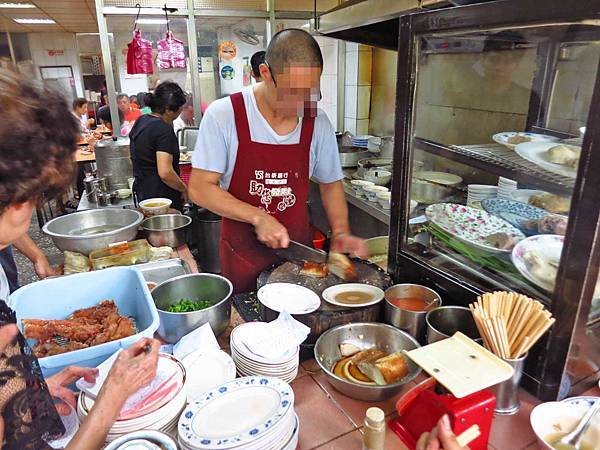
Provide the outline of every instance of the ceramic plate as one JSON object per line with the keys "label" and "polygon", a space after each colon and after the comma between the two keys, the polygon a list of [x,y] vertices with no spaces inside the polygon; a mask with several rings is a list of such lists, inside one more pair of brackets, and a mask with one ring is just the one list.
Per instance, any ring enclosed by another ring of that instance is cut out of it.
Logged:
{"label": "ceramic plate", "polygon": [[286,311],[291,314],[306,314],[315,311],[320,307],[321,303],[319,296],[308,288],[290,283],[271,283],[262,287],[258,292],[258,298],[261,303],[270,309],[279,312]]}
{"label": "ceramic plate", "polygon": [[463,180],[462,177],[450,173],[433,171],[415,171],[413,174],[413,178],[421,180],[428,181],[439,184],[443,185],[452,186],[460,184]]}
{"label": "ceramic plate", "polygon": [[[323,299],[329,303],[337,306],[355,308],[369,306],[380,302],[384,297],[384,291],[377,287],[368,284],[352,283],[347,283],[329,287],[322,293]],[[356,303],[347,303],[336,299],[337,296],[343,293],[348,293],[350,292],[355,292],[364,293],[369,295],[369,299],[364,300]]]}
{"label": "ceramic plate", "polygon": [[530,142],[517,145],[515,148],[516,153],[523,158],[550,172],[570,178],[576,178],[577,174],[577,170],[567,166],[550,162],[547,155],[547,151],[551,148],[557,145],[555,142]]}
{"label": "ceramic plate", "polygon": [[510,250],[499,249],[490,245],[485,238],[495,233],[503,232],[508,234],[518,241],[525,238],[524,234],[518,229],[501,218],[491,215],[485,211],[458,204],[448,203],[433,204],[426,208],[426,215],[429,220],[444,231],[451,234],[458,239],[470,245],[482,250],[494,253],[509,253]]}
{"label": "ceramic plate", "polygon": [[178,425],[179,436],[187,445],[199,449],[230,449],[258,439],[267,434],[282,420],[293,406],[294,400],[294,393],[288,384],[278,379],[270,377],[245,377],[230,382],[208,392],[200,399],[189,405],[181,416]]}
{"label": "ceramic plate", "polygon": [[498,133],[492,136],[492,138],[495,142],[505,146],[510,149],[514,149],[517,144],[512,144],[508,142],[508,139],[517,135],[527,137],[530,139],[528,142],[557,142],[558,138],[551,136],[533,133],[525,132],[501,132],[503,133]]}
{"label": "ceramic plate", "polygon": [[545,191],[528,189],[519,189],[514,191],[510,193],[510,198],[515,201],[525,203],[529,203],[530,197],[546,193]]}
{"label": "ceramic plate", "polygon": [[207,351],[196,351],[186,356],[182,361],[188,376],[188,381],[185,386],[185,389],[189,400],[192,401],[198,398],[207,391],[215,387],[235,379],[236,375],[236,367],[234,361],[228,354],[221,350],[209,350]]}
{"label": "ceramic plate", "polygon": [[299,351],[298,347],[291,349],[276,360],[268,359],[253,353],[247,348],[244,342],[249,333],[253,333],[258,327],[264,327],[268,324],[264,322],[247,322],[235,327],[232,331],[230,338],[231,346],[236,348],[242,355],[251,360],[256,362],[270,365],[277,364],[282,364],[287,362],[293,358],[296,357]]}
{"label": "ceramic plate", "polygon": [[525,262],[524,255],[528,252],[533,251],[539,255],[543,260],[552,261],[559,261],[563,249],[564,236],[547,234],[548,235],[539,235],[530,237],[518,243],[514,248],[512,252],[512,262],[520,273],[528,280],[537,286],[549,291],[554,290],[554,283],[549,283],[540,279],[531,273],[529,264]]}
{"label": "ceramic plate", "polygon": [[525,203],[506,199],[495,198],[481,200],[481,204],[484,210],[503,219],[519,229],[528,235],[533,234],[538,234],[537,229],[534,231],[522,225],[524,221],[533,220],[539,220],[548,215],[547,211]]}
{"label": "ceramic plate", "polygon": [[565,399],[560,402],[579,407],[583,407],[585,409],[589,409],[595,402],[600,400],[600,397],[588,396],[579,396]]}

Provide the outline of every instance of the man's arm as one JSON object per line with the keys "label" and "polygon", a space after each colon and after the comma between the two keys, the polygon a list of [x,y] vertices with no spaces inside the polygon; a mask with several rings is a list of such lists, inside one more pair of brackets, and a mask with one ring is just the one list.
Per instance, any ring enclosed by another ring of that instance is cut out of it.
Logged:
{"label": "man's arm", "polygon": [[59,272],[55,269],[51,267],[44,253],[27,234],[26,234],[13,243],[14,247],[18,250],[33,263],[36,273],[41,280],[50,276],[57,275]]}
{"label": "man's arm", "polygon": [[289,244],[289,236],[285,227],[269,214],[262,210],[238,199],[220,187],[219,182],[222,175],[219,173],[193,168],[189,186],[189,195],[193,202],[223,217],[252,225],[255,229],[259,241],[271,248],[286,248]]}
{"label": "man's arm", "polygon": [[331,228],[332,234],[331,250],[337,252],[346,253],[363,258],[368,257],[368,249],[364,240],[351,234],[348,217],[348,209],[342,181],[336,181],[331,183],[324,183],[319,185],[322,202]]}

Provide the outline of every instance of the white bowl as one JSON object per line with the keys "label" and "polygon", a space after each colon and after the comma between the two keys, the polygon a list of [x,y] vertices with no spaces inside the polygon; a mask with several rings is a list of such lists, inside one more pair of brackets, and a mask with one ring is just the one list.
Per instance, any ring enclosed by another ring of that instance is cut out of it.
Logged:
{"label": "white bowl", "polygon": [[[346,283],[344,284],[332,286],[323,291],[322,296],[325,301],[331,304],[344,307],[362,307],[375,304],[384,299],[384,291],[377,287],[371,285],[359,283]],[[336,296],[345,292],[358,292],[368,294],[370,299],[357,303],[351,303],[341,302],[336,299]]]}
{"label": "white bowl", "polygon": [[364,180],[351,180],[351,185],[353,190],[357,196],[361,196],[365,195],[364,188],[368,186],[372,186],[376,185],[373,182]]}
{"label": "white bowl", "polygon": [[414,178],[431,182],[447,186],[455,186],[461,183],[464,180],[460,176],[444,172],[432,171],[415,171],[413,175]]}
{"label": "white bowl", "polygon": [[382,192],[378,192],[376,195],[378,203],[379,203],[384,210],[388,210],[391,209],[391,192],[387,192],[383,191]]}
{"label": "white bowl", "polygon": [[[560,402],[547,402],[539,405],[532,410],[530,417],[530,423],[533,430],[537,437],[540,448],[544,450],[553,450],[547,439],[558,439],[557,432],[568,433],[574,429],[587,410],[587,406],[578,406]],[[591,445],[590,448],[596,448],[591,444],[600,442],[600,416],[596,415],[592,420],[592,424],[585,435],[584,441]]]}
{"label": "white bowl", "polygon": [[118,189],[117,192],[119,198],[121,199],[125,199],[131,196],[132,192],[130,189]]}
{"label": "white bowl", "polygon": [[139,205],[143,211],[145,215],[151,216],[165,214],[167,213],[172,203],[171,199],[163,198],[152,198],[140,202]]}
{"label": "white bowl", "polygon": [[383,192],[388,192],[388,188],[381,186],[373,185],[371,186],[365,186],[363,189],[368,200],[372,202],[377,202],[377,194]]}
{"label": "white bowl", "polygon": [[390,182],[393,174],[389,171],[381,169],[372,169],[365,172],[364,177],[365,180],[375,183],[376,185],[385,186]]}

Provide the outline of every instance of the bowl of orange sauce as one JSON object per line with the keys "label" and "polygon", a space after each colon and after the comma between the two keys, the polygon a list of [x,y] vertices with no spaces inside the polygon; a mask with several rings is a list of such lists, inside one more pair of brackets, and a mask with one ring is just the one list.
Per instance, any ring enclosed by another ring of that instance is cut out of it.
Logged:
{"label": "bowl of orange sauce", "polygon": [[425,315],[431,310],[442,305],[442,299],[437,292],[425,286],[414,284],[406,283],[392,286],[385,291],[385,322],[407,332],[421,343],[425,343],[426,327]]}

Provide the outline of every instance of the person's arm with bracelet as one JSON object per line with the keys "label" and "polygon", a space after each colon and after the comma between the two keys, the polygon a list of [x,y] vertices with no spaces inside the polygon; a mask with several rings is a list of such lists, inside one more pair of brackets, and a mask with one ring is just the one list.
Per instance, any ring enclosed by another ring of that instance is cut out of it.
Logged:
{"label": "person's arm with bracelet", "polygon": [[164,183],[171,188],[182,193],[182,195],[186,195],[187,187],[185,184],[173,168],[173,156],[169,152],[157,151],[156,154],[157,168],[159,176]]}
{"label": "person's arm with bracelet", "polygon": [[41,280],[49,276],[58,275],[59,271],[51,267],[44,253],[28,235],[26,234],[13,243],[13,246],[32,262],[36,273]]}
{"label": "person's arm with bracelet", "polygon": [[254,227],[259,241],[271,248],[286,248],[289,244],[289,236],[287,230],[280,222],[264,211],[238,199],[220,187],[219,183],[222,175],[219,173],[193,168],[190,186],[190,198],[196,203],[219,215],[229,219],[250,224]]}

